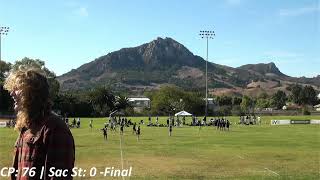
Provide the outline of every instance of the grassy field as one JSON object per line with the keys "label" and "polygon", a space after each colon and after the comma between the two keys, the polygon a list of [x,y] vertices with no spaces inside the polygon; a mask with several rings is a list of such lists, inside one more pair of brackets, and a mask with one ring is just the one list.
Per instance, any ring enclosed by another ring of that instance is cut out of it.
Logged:
{"label": "grassy field", "polygon": [[[172,137],[168,137],[168,129],[164,127],[148,127],[142,124],[140,142],[132,132],[132,127],[126,129],[122,140],[123,158],[124,168],[133,167],[131,179],[320,179],[320,125],[292,125],[270,126],[270,119],[320,119],[320,116],[308,116],[280,117],[271,116],[262,118],[262,125],[253,125],[247,126],[234,124],[239,121],[239,117],[229,117],[232,123],[230,131],[218,131],[213,127],[201,127],[203,128],[185,126],[180,128],[174,128]],[[109,132],[108,142],[104,142],[101,130],[106,119],[94,118],[94,130],[90,131],[88,123],[91,118],[82,118],[82,128],[72,130],[76,145],[76,166],[87,169],[95,166],[99,171],[109,166],[121,168],[120,147],[120,137],[119,132]],[[11,166],[13,144],[18,134],[11,129],[3,128],[0,131],[0,167]],[[74,179],[111,179],[98,175],[94,177],[86,177]],[[147,118],[136,117],[131,120],[138,122],[141,118],[147,123]],[[166,117],[160,117],[160,123],[165,124]]]}

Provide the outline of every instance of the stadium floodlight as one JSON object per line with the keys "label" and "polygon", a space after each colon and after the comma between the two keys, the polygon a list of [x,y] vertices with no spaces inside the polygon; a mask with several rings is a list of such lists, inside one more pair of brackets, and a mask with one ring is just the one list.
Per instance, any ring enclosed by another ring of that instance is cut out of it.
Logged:
{"label": "stadium floodlight", "polygon": [[200,30],[200,34],[199,34],[202,39],[206,39],[207,46],[206,67],[206,97],[205,102],[206,100],[205,113],[205,117],[207,117],[208,109],[208,85],[207,70],[208,54],[208,45],[209,39],[213,39],[215,35],[215,32],[213,31],[206,31]]}
{"label": "stadium floodlight", "polygon": [[0,62],[2,60],[1,57],[1,40],[2,36],[8,35],[9,29],[9,27],[0,27]]}

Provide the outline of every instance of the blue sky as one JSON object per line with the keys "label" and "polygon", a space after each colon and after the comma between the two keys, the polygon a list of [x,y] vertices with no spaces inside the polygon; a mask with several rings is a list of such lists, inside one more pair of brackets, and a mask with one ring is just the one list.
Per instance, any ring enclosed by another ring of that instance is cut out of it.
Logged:
{"label": "blue sky", "polygon": [[2,37],[2,60],[13,62],[24,57],[37,58],[45,61],[48,68],[60,75],[67,72],[110,52],[118,50],[124,47],[133,47],[153,40],[159,37],[170,37],[185,45],[191,52],[202,57],[206,57],[206,42],[198,36],[200,30],[215,30],[216,38],[209,42],[209,61],[234,67],[251,63],[265,63],[273,61],[283,73],[293,76],[303,76],[312,77],[320,74],[320,48],[319,44],[320,6],[318,0],[193,0],[54,0],[50,1],[44,0],[0,0],[0,26],[10,26],[9,36]]}

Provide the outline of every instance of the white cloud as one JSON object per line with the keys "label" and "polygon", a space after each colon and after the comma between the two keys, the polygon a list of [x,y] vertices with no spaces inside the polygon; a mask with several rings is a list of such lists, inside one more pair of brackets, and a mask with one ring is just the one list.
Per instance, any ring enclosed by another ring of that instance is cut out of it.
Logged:
{"label": "white cloud", "polygon": [[89,15],[87,8],[84,7],[80,7],[76,9],[75,8],[74,13],[79,16],[86,17]]}
{"label": "white cloud", "polygon": [[308,7],[304,7],[293,9],[282,9],[279,11],[279,15],[282,16],[298,16],[307,14],[317,12],[320,10],[320,8],[315,6],[310,6]]}

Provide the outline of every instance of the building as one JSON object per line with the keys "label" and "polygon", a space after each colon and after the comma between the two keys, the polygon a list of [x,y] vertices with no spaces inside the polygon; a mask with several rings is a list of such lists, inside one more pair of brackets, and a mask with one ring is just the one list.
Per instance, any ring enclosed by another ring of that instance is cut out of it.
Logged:
{"label": "building", "polygon": [[135,112],[141,112],[145,109],[147,108],[148,110],[151,106],[151,102],[149,98],[141,97],[136,97],[134,98],[128,98],[129,102],[134,109]]}
{"label": "building", "polygon": [[[208,101],[207,100],[208,105],[208,109],[214,110],[213,109],[215,106],[214,98],[207,98]],[[203,98],[203,99],[205,102],[206,98]]]}

